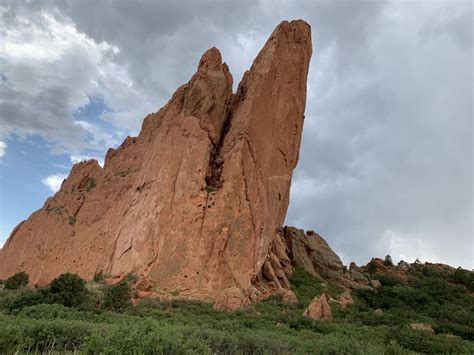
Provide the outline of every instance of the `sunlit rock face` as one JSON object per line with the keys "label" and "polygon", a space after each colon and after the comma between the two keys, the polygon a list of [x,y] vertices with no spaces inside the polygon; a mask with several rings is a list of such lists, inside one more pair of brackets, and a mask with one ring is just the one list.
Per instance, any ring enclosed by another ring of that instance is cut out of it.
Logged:
{"label": "sunlit rock face", "polygon": [[0,279],[20,271],[27,271],[32,285],[44,285],[63,272],[74,272],[89,280],[99,270],[118,279],[131,272],[138,276],[141,284],[167,291],[177,291],[180,295],[219,301],[222,307],[239,307],[276,290],[288,288],[287,275],[292,271],[281,229],[287,211],[292,173],[297,163],[304,117],[308,68],[312,51],[310,28],[303,20],[281,23],[274,31],[256,58],[250,70],[245,73],[236,93],[232,93],[232,77],[218,50],[214,47],[204,53],[191,80],[177,89],[167,104],[157,112],[145,117],[139,137],[129,137],[116,149],[108,149],[103,169],[93,160],[76,164],[56,194],[45,202],[44,206],[15,228],[0,253]]}

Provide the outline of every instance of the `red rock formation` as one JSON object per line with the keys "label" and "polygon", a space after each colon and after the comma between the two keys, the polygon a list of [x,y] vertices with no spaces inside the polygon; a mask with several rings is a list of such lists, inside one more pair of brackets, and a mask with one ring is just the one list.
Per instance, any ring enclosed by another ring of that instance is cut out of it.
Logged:
{"label": "red rock formation", "polygon": [[280,233],[287,209],[292,172],[297,163],[303,124],[306,95],[306,83],[311,50],[310,27],[301,20],[281,23],[275,30],[255,60],[250,70],[245,73],[236,94],[232,94],[232,77],[218,50],[213,47],[202,56],[196,73],[188,83],[181,86],[163,108],[145,118],[139,137],[128,137],[119,148],[108,150],[103,169],[93,160],[74,165],[69,176],[55,195],[47,200],[43,207],[15,228],[0,254],[0,279],[22,270],[29,272],[31,284],[44,285],[63,272],[75,272],[88,280],[100,270],[119,278],[130,272],[136,273],[143,284],[193,297],[230,302],[241,306],[265,293],[288,286],[286,275],[292,270]]}
{"label": "red rock formation", "polygon": [[350,291],[345,291],[339,296],[338,301],[342,308],[346,308],[348,305],[353,304],[354,304],[354,302],[351,294]]}
{"label": "red rock formation", "polygon": [[327,301],[326,295],[324,293],[318,297],[316,296],[311,302],[308,307],[304,312],[303,315],[310,318],[318,320],[322,320],[331,321],[332,319],[332,312],[330,307]]}

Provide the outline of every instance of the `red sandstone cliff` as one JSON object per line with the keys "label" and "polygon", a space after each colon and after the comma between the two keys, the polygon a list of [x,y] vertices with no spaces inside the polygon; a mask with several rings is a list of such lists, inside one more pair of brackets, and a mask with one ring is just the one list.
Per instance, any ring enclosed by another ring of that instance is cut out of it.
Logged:
{"label": "red sandstone cliff", "polygon": [[132,271],[139,276],[141,284],[168,290],[179,290],[180,294],[204,299],[219,300],[225,306],[240,306],[268,292],[289,286],[286,276],[291,270],[281,230],[287,210],[292,173],[297,163],[304,117],[307,73],[312,50],[309,26],[302,20],[281,23],[275,30],[243,78],[236,93],[232,94],[232,77],[218,50],[214,47],[205,52],[199,63],[197,71],[188,83],[181,86],[163,108],[145,118],[139,137],[128,137],[119,148],[108,150],[103,169],[93,160],[76,164],[58,192],[46,201],[43,207],[15,228],[0,253],[0,279],[20,271],[29,272],[31,284],[44,284],[63,272],[74,272],[89,280],[99,270],[119,278]]}

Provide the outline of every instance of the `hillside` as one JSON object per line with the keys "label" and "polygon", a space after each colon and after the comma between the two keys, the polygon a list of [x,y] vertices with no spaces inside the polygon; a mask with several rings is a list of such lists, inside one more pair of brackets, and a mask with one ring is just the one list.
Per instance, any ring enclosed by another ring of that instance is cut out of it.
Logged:
{"label": "hillside", "polygon": [[[37,290],[21,289],[0,291],[0,352],[5,354],[22,352],[131,353],[179,353],[260,354],[273,353],[358,354],[472,354],[474,350],[474,278],[471,272],[426,263],[403,266],[406,282],[378,272],[364,274],[369,280],[378,280],[382,285],[376,289],[360,289],[353,292],[354,303],[342,308],[338,303],[330,302],[333,317],[332,321],[316,320],[303,316],[303,312],[313,297],[325,293],[336,300],[343,290],[340,286],[297,268],[290,278],[291,286],[299,301],[289,305],[279,294],[236,311],[226,312],[213,310],[211,304],[177,298],[166,301],[145,299],[132,306],[128,292],[117,292],[118,286],[106,286],[99,276],[85,284],[87,291],[71,308],[63,305],[72,299],[61,292],[52,292],[51,287]],[[424,323],[432,326],[432,331],[414,330],[409,325],[414,323]],[[134,277],[129,277],[126,285],[121,288],[133,292]],[[388,267],[387,270],[398,272],[402,267]]]}

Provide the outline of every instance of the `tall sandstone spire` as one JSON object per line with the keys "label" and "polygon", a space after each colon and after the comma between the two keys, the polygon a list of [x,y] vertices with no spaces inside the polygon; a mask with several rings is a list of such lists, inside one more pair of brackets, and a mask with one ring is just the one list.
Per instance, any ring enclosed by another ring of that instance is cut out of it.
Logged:
{"label": "tall sandstone spire", "polygon": [[292,173],[297,163],[304,117],[308,68],[312,51],[310,28],[303,20],[282,23],[276,28],[255,60],[250,70],[245,73],[236,93],[232,94],[232,77],[218,50],[211,47],[201,58],[197,71],[188,83],[181,86],[162,109],[145,117],[139,137],[129,137],[116,149],[109,149],[102,169],[95,160],[75,164],[58,192],[46,201],[43,207],[14,229],[0,253],[0,279],[21,271],[29,272],[31,284],[43,285],[63,272],[74,272],[89,280],[99,270],[118,278],[132,272],[140,278],[139,284],[156,286],[164,290],[178,290],[180,295],[218,301],[223,307],[238,307],[264,294],[288,287],[287,276],[291,269],[281,234],[281,228],[287,211]]}

